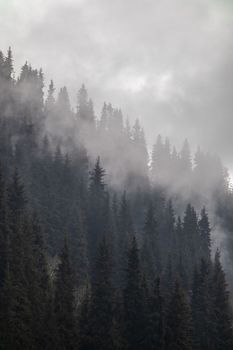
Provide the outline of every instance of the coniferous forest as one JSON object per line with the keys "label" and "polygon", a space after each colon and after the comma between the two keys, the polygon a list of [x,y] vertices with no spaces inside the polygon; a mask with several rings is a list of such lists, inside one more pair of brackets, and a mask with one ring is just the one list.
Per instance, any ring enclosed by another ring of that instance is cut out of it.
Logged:
{"label": "coniferous forest", "polygon": [[71,106],[67,87],[57,89],[52,81],[45,89],[43,71],[32,68],[29,63],[25,63],[17,77],[14,71],[12,52],[10,48],[6,54],[0,53],[0,350],[214,350],[233,350],[232,286],[233,240],[233,197],[227,171],[219,158],[200,149],[192,153],[188,140],[184,140],[183,145],[179,151],[155,130],[155,143],[152,150],[147,146],[143,129],[138,119],[133,125],[123,116],[122,111],[105,102],[100,116],[96,116],[94,106],[84,85],[78,90],[76,106]]}

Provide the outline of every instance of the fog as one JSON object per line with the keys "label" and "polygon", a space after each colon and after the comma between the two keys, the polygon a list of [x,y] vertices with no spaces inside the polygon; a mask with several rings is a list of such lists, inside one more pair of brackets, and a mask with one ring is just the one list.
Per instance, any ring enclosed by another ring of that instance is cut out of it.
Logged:
{"label": "fog", "polygon": [[81,0],[43,0],[0,0],[1,15],[0,20],[0,39],[2,50],[12,45],[17,73],[23,63],[27,60],[37,67],[42,67],[48,80],[54,78],[57,89],[66,84],[71,96],[71,102],[75,105],[77,92],[81,84],[85,82],[98,114],[104,101],[111,102],[116,106],[122,108],[124,115],[132,119],[139,118],[144,129],[150,146],[158,133],[168,136],[178,147],[185,137],[189,138],[191,144],[195,147],[199,145],[206,150],[218,153],[222,156],[228,167],[233,168],[233,163],[230,155],[233,141],[231,133],[231,119],[233,84],[232,64],[233,48],[232,38],[233,30],[233,12],[231,1],[195,0],[156,0],[133,1]]}

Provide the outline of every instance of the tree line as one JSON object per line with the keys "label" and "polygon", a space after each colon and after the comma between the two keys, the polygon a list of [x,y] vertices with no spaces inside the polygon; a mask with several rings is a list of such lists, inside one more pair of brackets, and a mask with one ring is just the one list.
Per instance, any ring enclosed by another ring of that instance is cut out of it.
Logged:
{"label": "tree line", "polygon": [[[43,71],[33,69],[27,62],[22,68],[19,78],[14,78],[12,55],[10,48],[7,55],[0,54],[0,163],[0,348],[5,349],[182,349],[232,349],[232,319],[227,282],[221,262],[220,251],[212,251],[211,225],[203,197],[192,195],[176,199],[180,192],[186,192],[187,184],[203,177],[201,193],[208,185],[209,174],[206,168],[214,169],[216,176],[213,180],[224,199],[229,195],[225,170],[217,158],[198,152],[196,156],[196,167],[192,166],[189,145],[185,143],[180,153],[170,150],[169,142],[159,138],[153,149],[151,170],[148,166],[148,153],[143,130],[137,120],[133,128],[123,120],[122,112],[105,103],[99,120],[95,116],[93,105],[84,86],[79,90],[77,111],[72,111],[67,90],[63,87],[55,100],[53,81],[45,100],[43,93]],[[185,181],[175,189],[167,189],[183,177]],[[194,205],[203,201],[202,208],[196,210]],[[225,203],[220,206],[225,214]]]}

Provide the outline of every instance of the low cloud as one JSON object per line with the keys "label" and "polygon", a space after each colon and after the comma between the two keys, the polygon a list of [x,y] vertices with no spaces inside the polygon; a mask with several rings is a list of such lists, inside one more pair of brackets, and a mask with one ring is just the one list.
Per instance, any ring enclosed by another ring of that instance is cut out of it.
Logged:
{"label": "low cloud", "polygon": [[0,41],[4,51],[9,44],[13,48],[17,70],[28,59],[34,66],[43,67],[47,80],[54,78],[57,87],[67,85],[71,95],[71,99],[75,105],[76,93],[82,82],[86,84],[93,99],[98,113],[104,100],[110,101],[132,119],[139,117],[145,129],[149,144],[153,142],[158,133],[162,133],[179,146],[186,136],[194,146],[201,145],[205,150],[220,153],[229,167],[233,169],[233,162],[231,158],[231,150],[233,146],[232,130],[233,90],[233,45],[232,41],[233,29],[233,9],[230,1],[196,0],[176,0],[172,1],[164,0],[127,1],[119,0],[67,0],[31,1],[1,0],[0,31]]}

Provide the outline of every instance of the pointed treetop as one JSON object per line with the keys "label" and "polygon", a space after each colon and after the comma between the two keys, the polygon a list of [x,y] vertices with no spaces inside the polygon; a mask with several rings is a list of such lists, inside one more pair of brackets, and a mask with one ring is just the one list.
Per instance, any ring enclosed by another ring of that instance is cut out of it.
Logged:
{"label": "pointed treetop", "polygon": [[100,157],[98,156],[96,163],[94,167],[94,168],[90,174],[90,190],[93,191],[99,191],[99,190],[103,191],[105,187],[104,178],[105,174],[105,170],[101,167],[100,162]]}

